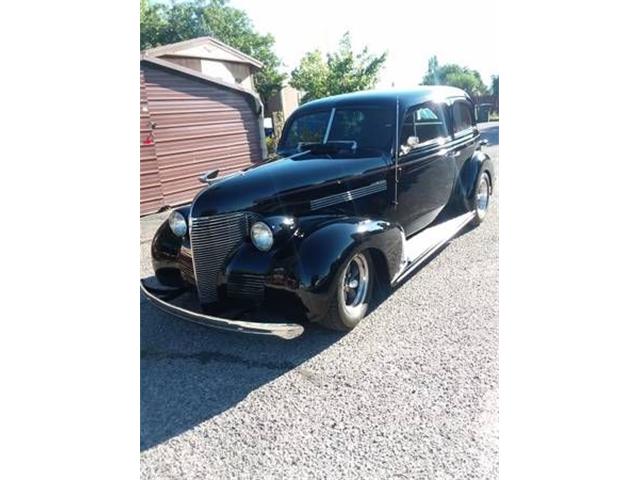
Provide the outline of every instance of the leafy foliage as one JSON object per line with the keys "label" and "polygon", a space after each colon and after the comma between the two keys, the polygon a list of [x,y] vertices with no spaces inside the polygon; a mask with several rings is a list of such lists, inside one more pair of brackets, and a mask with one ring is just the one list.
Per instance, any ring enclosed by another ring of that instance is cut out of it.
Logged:
{"label": "leafy foliage", "polygon": [[342,37],[337,51],[327,54],[325,59],[318,50],[306,53],[299,65],[291,74],[291,86],[305,92],[301,103],[328,96],[368,89],[373,87],[386,60],[386,52],[379,55],[371,54],[366,47],[358,53],[354,53],[352,48],[350,35],[347,31]]}
{"label": "leafy foliage", "polygon": [[274,93],[281,89],[287,75],[278,70],[282,63],[273,50],[275,40],[271,34],[264,35],[257,32],[245,11],[227,5],[228,0],[189,0],[179,3],[174,2],[169,5],[152,3],[148,0],[140,0],[140,46],[142,50],[153,47],[177,42],[203,36],[211,36],[255,58],[264,64],[264,68],[254,76],[256,87],[264,103]]}
{"label": "leafy foliage", "polygon": [[497,75],[493,75],[492,78],[492,82],[491,89],[492,95],[499,96],[499,76]]}
{"label": "leafy foliage", "polygon": [[305,54],[297,68],[292,71],[290,83],[293,87],[305,92],[303,98],[301,99],[302,103],[311,100],[324,97],[329,95],[329,89],[328,85],[329,79],[329,68],[327,63],[323,58],[319,49]]}
{"label": "leafy foliage", "polygon": [[456,64],[447,64],[440,66],[435,55],[428,60],[428,69],[421,83],[423,85],[446,85],[461,88],[471,95],[484,95],[488,93],[488,89],[483,82],[479,72]]}

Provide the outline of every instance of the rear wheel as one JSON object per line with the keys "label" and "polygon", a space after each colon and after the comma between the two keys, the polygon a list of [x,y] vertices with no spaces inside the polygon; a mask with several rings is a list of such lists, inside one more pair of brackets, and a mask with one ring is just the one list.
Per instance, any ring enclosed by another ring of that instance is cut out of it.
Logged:
{"label": "rear wheel", "polygon": [[472,211],[474,214],[474,218],[471,223],[477,226],[483,222],[486,216],[490,202],[491,186],[489,175],[486,171],[483,171],[477,182],[472,201]]}
{"label": "rear wheel", "polygon": [[328,313],[321,322],[325,326],[335,330],[348,331],[354,328],[367,313],[373,288],[373,281],[374,269],[372,260],[368,252],[356,252],[349,259],[338,274],[338,279],[334,291],[331,305]]}

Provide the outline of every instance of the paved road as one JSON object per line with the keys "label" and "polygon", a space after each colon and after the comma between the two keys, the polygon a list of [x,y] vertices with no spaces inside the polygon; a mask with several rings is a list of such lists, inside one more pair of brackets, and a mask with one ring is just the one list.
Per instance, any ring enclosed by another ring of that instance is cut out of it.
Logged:
{"label": "paved road", "polygon": [[[185,479],[208,478],[435,478],[497,478],[498,460],[498,192],[496,188],[489,215],[481,227],[459,236],[390,296],[351,333],[344,335],[312,327],[296,342],[214,331],[171,318],[141,300],[141,478]],[[490,145],[485,149],[498,164],[498,123],[482,125]],[[148,242],[141,242],[143,275],[149,275]],[[147,238],[154,220],[146,219],[141,238]]]}

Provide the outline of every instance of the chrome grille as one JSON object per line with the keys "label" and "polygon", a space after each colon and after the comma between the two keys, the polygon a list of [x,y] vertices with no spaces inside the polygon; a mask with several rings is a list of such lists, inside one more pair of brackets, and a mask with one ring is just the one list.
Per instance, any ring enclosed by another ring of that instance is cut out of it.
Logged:
{"label": "chrome grille", "polygon": [[233,248],[247,236],[249,227],[249,216],[243,212],[238,213],[196,218],[192,218],[190,234],[194,268],[199,298],[202,303],[211,303],[218,300],[217,286],[218,282],[218,276],[225,260]]}
{"label": "chrome grille", "polygon": [[237,298],[249,298],[259,300],[264,296],[265,280],[264,276],[259,274],[241,273],[232,273],[229,277],[227,285],[227,293],[230,297]]}
{"label": "chrome grille", "polygon": [[196,285],[195,279],[192,255],[191,250],[183,246],[180,251],[178,257],[178,263],[183,279],[192,285]]}

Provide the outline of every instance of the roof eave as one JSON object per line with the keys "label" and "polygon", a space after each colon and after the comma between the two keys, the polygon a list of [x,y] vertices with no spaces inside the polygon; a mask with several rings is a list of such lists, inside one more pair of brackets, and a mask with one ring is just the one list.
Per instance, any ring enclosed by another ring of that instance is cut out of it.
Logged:
{"label": "roof eave", "polygon": [[254,102],[254,107],[257,114],[262,113],[262,102],[257,94],[238,85],[230,83],[220,79],[214,78],[192,69],[152,56],[141,54],[140,57],[140,61],[149,63],[193,77],[228,89],[233,90],[251,97],[255,103]]}
{"label": "roof eave", "polygon": [[164,55],[180,55],[179,51],[187,47],[196,46],[208,43],[211,43],[239,58],[238,63],[244,63],[252,65],[257,68],[260,69],[264,68],[264,64],[258,60],[228,45],[221,41],[209,36],[205,36],[151,48],[143,51],[142,54],[149,57],[156,57]]}

